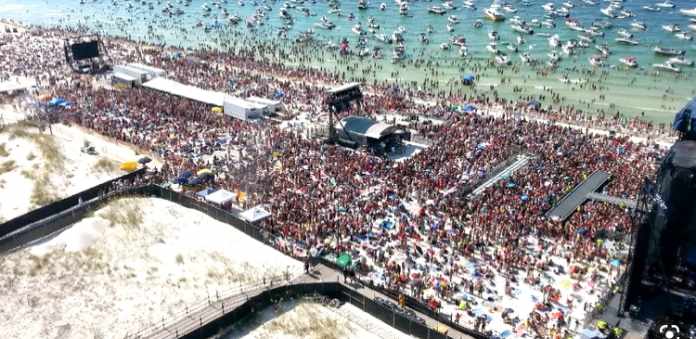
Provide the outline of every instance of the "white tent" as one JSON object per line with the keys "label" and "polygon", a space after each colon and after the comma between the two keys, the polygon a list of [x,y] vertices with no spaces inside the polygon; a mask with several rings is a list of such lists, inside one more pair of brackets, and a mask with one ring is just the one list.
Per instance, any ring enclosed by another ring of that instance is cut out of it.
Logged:
{"label": "white tent", "polygon": [[253,223],[267,218],[271,216],[271,213],[261,206],[259,205],[240,213],[241,217],[246,220]]}
{"label": "white tent", "polygon": [[282,103],[279,101],[253,96],[246,98],[246,100],[264,106],[263,111],[268,113],[272,113],[282,109]]}
{"label": "white tent", "polygon": [[241,98],[230,96],[226,96],[224,99],[224,105],[223,105],[225,114],[239,119],[244,120],[260,118],[265,107],[265,106],[257,103],[251,102]]}
{"label": "white tent", "polygon": [[205,196],[206,201],[210,202],[215,204],[222,205],[226,204],[232,201],[236,198],[236,195],[232,192],[222,189],[219,190]]}
{"label": "white tent", "polygon": [[229,97],[225,93],[210,91],[193,86],[183,84],[169,79],[158,77],[143,84],[144,87],[183,97],[196,101],[222,107],[226,97]]}

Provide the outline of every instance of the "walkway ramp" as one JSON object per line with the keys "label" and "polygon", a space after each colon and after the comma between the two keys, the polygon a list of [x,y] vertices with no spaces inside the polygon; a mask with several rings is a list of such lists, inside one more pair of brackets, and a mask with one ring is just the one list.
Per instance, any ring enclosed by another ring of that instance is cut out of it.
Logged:
{"label": "walkway ramp", "polygon": [[528,155],[523,154],[517,156],[517,160],[503,170],[501,171],[484,182],[472,191],[471,196],[475,196],[480,194],[486,189],[492,186],[497,182],[510,176],[516,171],[520,169],[526,165],[532,157]]}
{"label": "walkway ramp", "polygon": [[554,220],[564,221],[582,204],[588,199],[588,195],[596,191],[610,179],[610,173],[603,171],[596,171],[589,177],[570,192],[551,209],[547,212],[546,216]]}

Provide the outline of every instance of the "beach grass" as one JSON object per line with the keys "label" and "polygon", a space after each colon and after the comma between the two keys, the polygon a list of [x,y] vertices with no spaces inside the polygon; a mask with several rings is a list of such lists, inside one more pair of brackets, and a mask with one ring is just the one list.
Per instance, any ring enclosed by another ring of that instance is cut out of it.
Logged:
{"label": "beach grass", "polygon": [[118,163],[115,161],[110,159],[104,158],[100,158],[95,164],[93,167],[94,170],[99,173],[111,173],[115,171],[118,167]]}
{"label": "beach grass", "polygon": [[61,151],[60,147],[51,135],[43,134],[34,130],[36,130],[36,126],[29,122],[23,121],[8,126],[8,131],[11,139],[20,138],[28,140],[34,143],[38,148],[44,158],[46,168],[50,171],[60,171],[64,169],[65,163],[65,158]]}
{"label": "beach grass", "polygon": [[11,160],[7,160],[9,161],[2,162],[0,165],[0,175],[11,172],[12,171],[17,168],[15,161]]}
{"label": "beach grass", "polygon": [[59,196],[56,193],[56,191],[50,181],[50,177],[48,172],[44,171],[37,176],[34,174],[30,174],[34,179],[34,183],[32,193],[30,199],[31,203],[36,207],[41,207],[56,201],[59,200]]}
{"label": "beach grass", "polygon": [[125,226],[129,229],[139,229],[143,222],[144,214],[143,210],[132,200],[123,198],[125,199],[119,199],[109,204],[109,206],[100,213],[100,217],[101,217],[109,222],[111,227],[119,225]]}
{"label": "beach grass", "polygon": [[0,144],[0,157],[5,157],[9,156],[9,153],[6,148],[6,144],[5,143],[1,143],[3,144]]}

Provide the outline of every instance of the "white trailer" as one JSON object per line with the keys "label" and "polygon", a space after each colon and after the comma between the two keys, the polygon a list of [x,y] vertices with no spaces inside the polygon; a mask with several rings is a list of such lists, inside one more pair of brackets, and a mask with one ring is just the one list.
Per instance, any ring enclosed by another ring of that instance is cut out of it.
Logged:
{"label": "white trailer", "polygon": [[248,101],[241,98],[230,96],[226,96],[224,100],[224,113],[229,116],[244,120],[255,119],[260,118],[262,115],[264,106],[259,104]]}
{"label": "white trailer", "polygon": [[147,72],[137,68],[131,67],[127,65],[117,65],[113,67],[113,73],[115,74],[119,73],[127,75],[135,79],[135,84],[139,86],[148,81],[148,74]]}

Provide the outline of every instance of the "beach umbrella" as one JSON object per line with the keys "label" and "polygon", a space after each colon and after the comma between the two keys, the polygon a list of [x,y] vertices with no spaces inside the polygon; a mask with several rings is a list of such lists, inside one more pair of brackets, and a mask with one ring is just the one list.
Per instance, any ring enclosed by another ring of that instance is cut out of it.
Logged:
{"label": "beach umbrella", "polygon": [[617,259],[614,259],[610,261],[610,265],[614,266],[615,267],[619,267],[621,263],[621,260]]}
{"label": "beach umbrella", "polygon": [[211,110],[212,113],[222,113],[223,111],[224,110],[220,107],[216,107],[218,106],[214,107]]}
{"label": "beach umbrella", "polygon": [[475,105],[469,104],[463,105],[462,112],[467,113],[474,113],[477,109]]}
{"label": "beach umbrella", "polygon": [[146,164],[152,161],[152,159],[146,156],[141,158],[137,161],[141,164]]}
{"label": "beach umbrella", "polygon": [[212,171],[209,169],[206,168],[199,170],[197,173],[198,176],[211,175],[212,175]]}
{"label": "beach umbrella", "polygon": [[120,165],[120,169],[124,171],[131,172],[135,171],[138,167],[138,163],[134,161],[126,161],[128,162],[124,162]]}
{"label": "beach umbrella", "polygon": [[472,74],[467,74],[462,77],[462,80],[463,84],[468,85],[469,85],[473,84],[475,80],[475,76]]}

